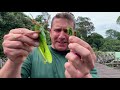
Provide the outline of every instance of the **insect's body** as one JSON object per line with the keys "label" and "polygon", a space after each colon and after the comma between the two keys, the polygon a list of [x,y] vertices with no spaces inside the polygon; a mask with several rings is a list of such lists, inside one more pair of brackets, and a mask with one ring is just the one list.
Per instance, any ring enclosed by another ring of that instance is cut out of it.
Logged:
{"label": "insect's body", "polygon": [[45,62],[52,63],[52,56],[48,47],[45,33],[44,32],[44,28],[42,27],[40,27],[40,31],[41,29],[40,34],[39,40],[40,42],[39,50],[41,50],[43,55],[45,59],[44,62],[47,63]]}
{"label": "insect's body", "polygon": [[74,34],[72,28],[70,27],[67,28],[68,35],[70,35],[70,36]]}
{"label": "insect's body", "polygon": [[38,48],[39,48],[39,50],[42,54],[44,58],[44,63],[48,63],[46,62],[51,63],[52,63],[52,56],[47,44],[46,36],[44,32],[45,32],[44,25],[42,25],[38,24],[35,20],[34,23],[35,21],[34,25],[35,23],[34,28],[35,31],[40,31],[39,38],[39,40],[40,44]]}

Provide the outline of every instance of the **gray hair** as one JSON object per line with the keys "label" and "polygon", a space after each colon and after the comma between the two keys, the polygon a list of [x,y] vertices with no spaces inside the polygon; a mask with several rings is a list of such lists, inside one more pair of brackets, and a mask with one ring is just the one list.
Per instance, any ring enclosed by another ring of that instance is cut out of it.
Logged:
{"label": "gray hair", "polygon": [[63,13],[59,13],[54,16],[51,23],[51,27],[52,27],[54,19],[57,18],[61,18],[66,19],[74,23],[74,27],[73,27],[75,30],[75,24],[74,15],[72,13],[66,12],[61,12]]}

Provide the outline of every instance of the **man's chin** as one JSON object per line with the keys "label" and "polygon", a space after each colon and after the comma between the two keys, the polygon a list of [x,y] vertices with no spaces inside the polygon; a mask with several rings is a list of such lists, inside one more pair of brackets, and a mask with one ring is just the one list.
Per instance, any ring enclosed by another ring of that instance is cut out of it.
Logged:
{"label": "man's chin", "polygon": [[68,49],[65,47],[57,47],[56,49],[59,51],[66,51]]}
{"label": "man's chin", "polygon": [[52,45],[53,48],[59,51],[65,51],[69,48],[67,46],[69,45],[59,45],[55,44],[57,45]]}

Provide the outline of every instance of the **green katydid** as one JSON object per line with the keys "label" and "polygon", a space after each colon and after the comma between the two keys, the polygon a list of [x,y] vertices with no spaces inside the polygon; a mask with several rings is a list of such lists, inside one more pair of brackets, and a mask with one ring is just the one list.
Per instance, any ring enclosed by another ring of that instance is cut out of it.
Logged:
{"label": "green katydid", "polygon": [[67,27],[67,31],[68,35],[73,35],[73,32],[71,27]]}
{"label": "green katydid", "polygon": [[77,32],[73,31],[72,27],[68,26],[70,27],[67,27],[67,31],[68,35],[71,35],[69,36],[73,35],[77,36],[75,35],[76,33]]}
{"label": "green katydid", "polygon": [[48,63],[46,62],[51,63],[52,63],[52,56],[47,44],[47,42],[45,32],[44,25],[40,24],[34,19],[32,19],[32,21],[34,25],[33,29],[34,27],[34,31],[40,31],[39,38],[39,40],[40,44],[38,48],[39,50],[42,54],[44,58],[44,63]]}

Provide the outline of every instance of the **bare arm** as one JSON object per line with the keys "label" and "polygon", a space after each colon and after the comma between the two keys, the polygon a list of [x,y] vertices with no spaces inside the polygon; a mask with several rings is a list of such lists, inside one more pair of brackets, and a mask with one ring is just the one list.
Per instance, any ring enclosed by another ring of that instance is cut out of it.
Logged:
{"label": "bare arm", "polygon": [[17,64],[8,59],[7,61],[0,71],[0,78],[21,78],[21,74],[20,76],[21,72],[21,64]]}

